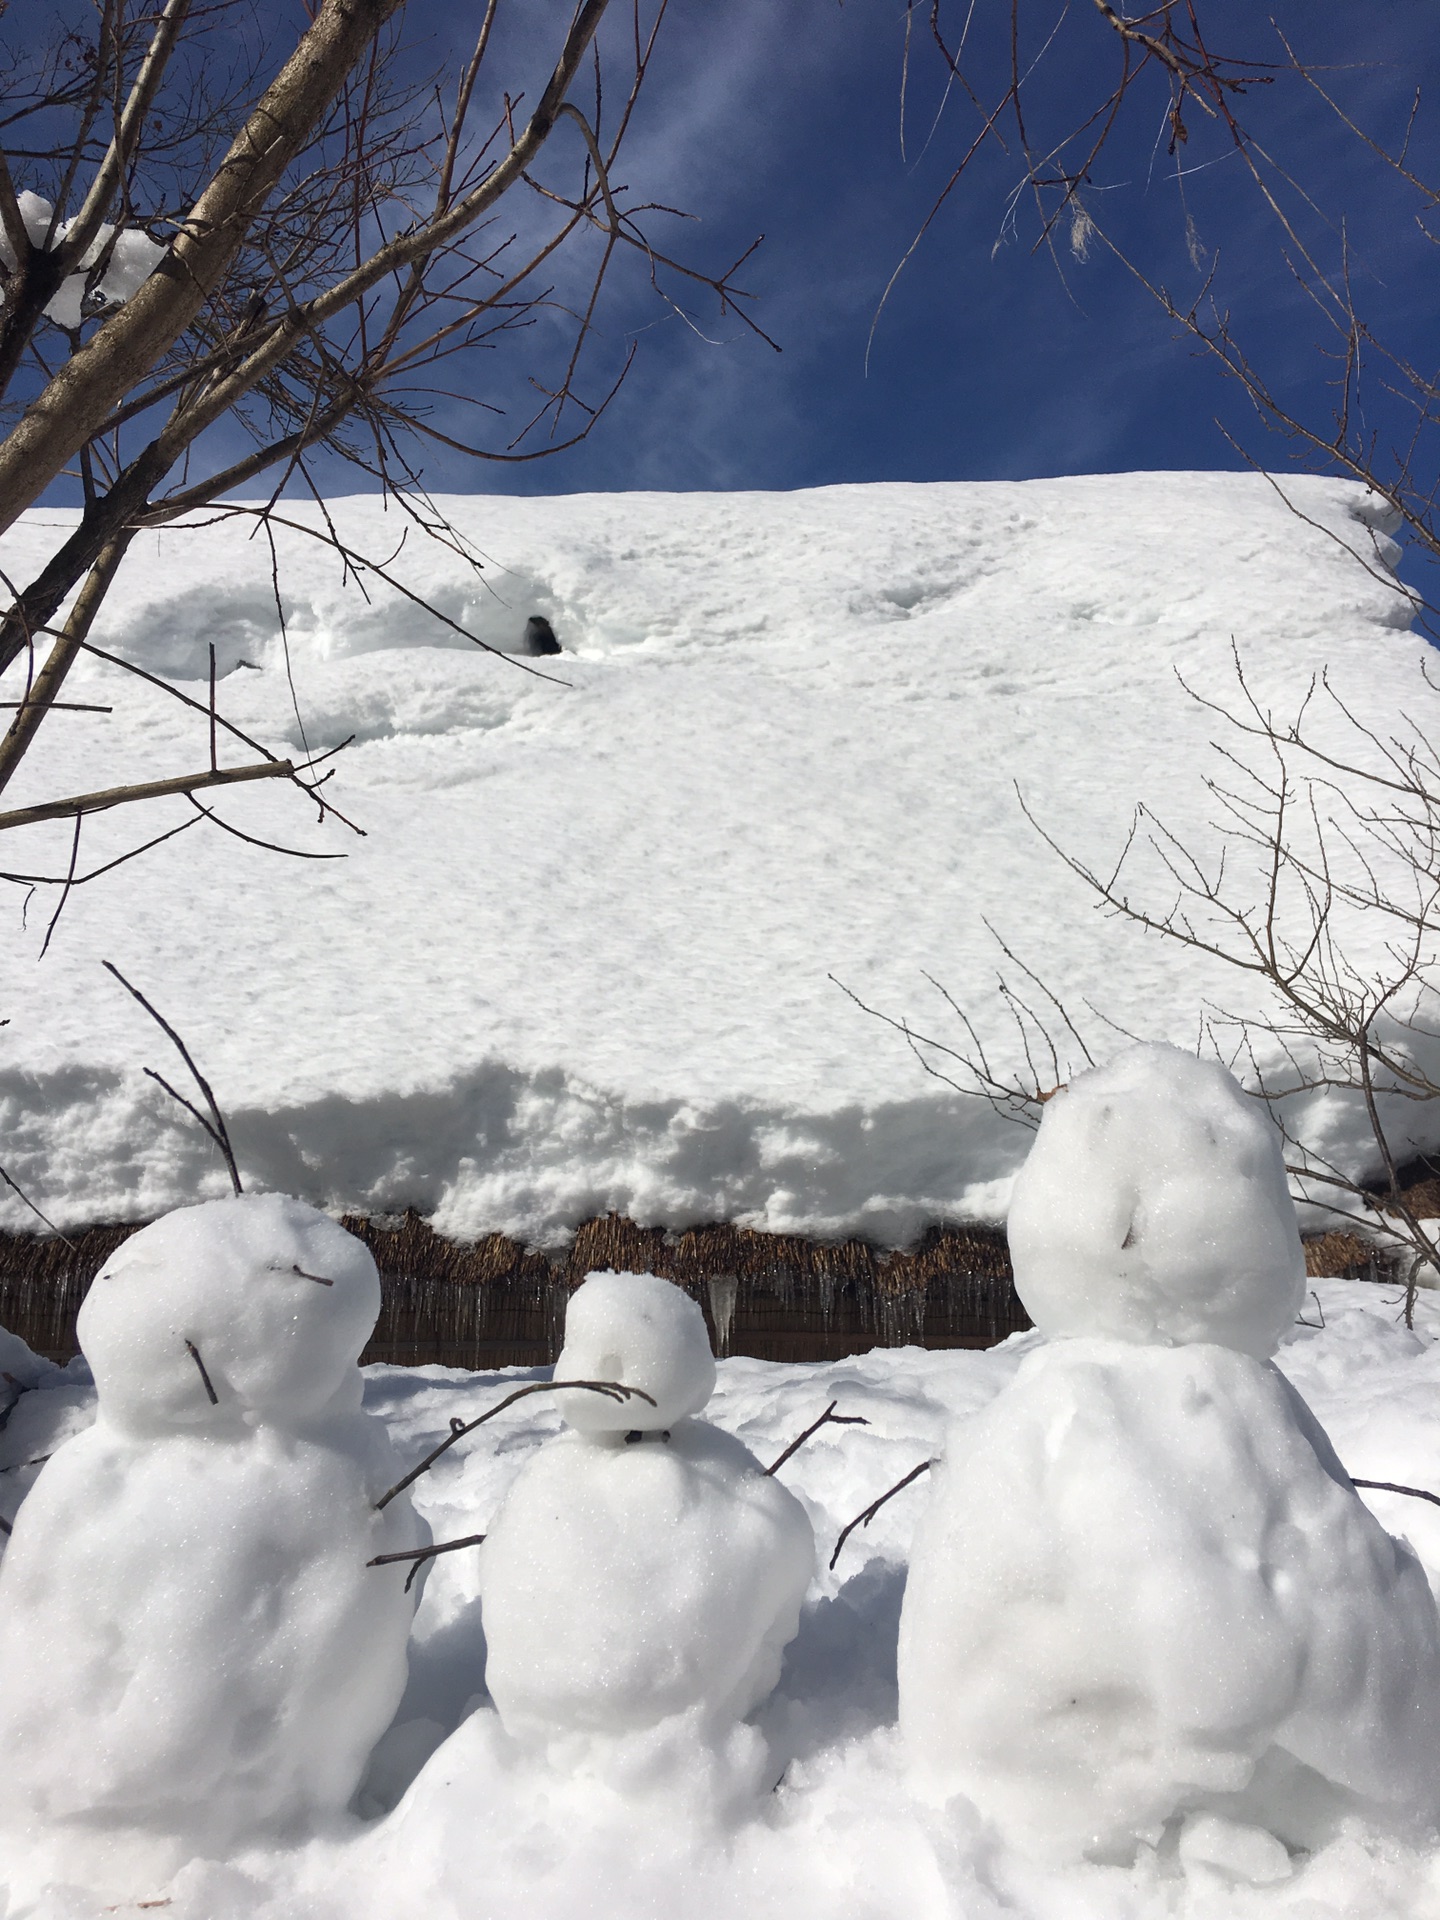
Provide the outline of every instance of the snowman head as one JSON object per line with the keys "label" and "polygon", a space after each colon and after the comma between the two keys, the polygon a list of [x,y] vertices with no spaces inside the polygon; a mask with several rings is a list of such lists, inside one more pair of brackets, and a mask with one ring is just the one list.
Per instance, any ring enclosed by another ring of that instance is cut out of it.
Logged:
{"label": "snowman head", "polygon": [[261,1421],[284,1425],[306,1421],[353,1393],[358,1404],[358,1356],[378,1317],[381,1291],[374,1261],[364,1245],[325,1215],[298,1200],[275,1194],[230,1198],[175,1211],[136,1234],[118,1249],[96,1278],[80,1312],[77,1337],[95,1376],[103,1416],[137,1435]]}
{"label": "snowman head", "polygon": [[1165,1345],[1207,1342],[1268,1358],[1304,1300],[1304,1260],[1275,1126],[1262,1104],[1248,1097],[1218,1063],[1201,1061],[1169,1045],[1132,1047],[1102,1068],[1078,1077],[1047,1103],[1037,1139],[1014,1187],[1007,1228],[1017,1292],[1038,1328],[1050,1338],[1092,1335]]}
{"label": "snowman head", "polygon": [[697,1304],[680,1288],[656,1275],[606,1271],[591,1273],[571,1297],[567,1309],[564,1346],[556,1364],[555,1379],[609,1381],[636,1388],[652,1397],[654,1407],[637,1397],[620,1403],[597,1394],[574,1392],[559,1396],[560,1411],[571,1426],[584,1433],[664,1430],[704,1407],[715,1386],[716,1370],[703,1315]]}

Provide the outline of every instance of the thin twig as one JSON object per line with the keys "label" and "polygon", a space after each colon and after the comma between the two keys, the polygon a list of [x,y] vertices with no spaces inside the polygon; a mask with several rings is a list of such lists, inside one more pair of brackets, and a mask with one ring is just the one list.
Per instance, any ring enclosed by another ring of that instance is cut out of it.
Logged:
{"label": "thin twig", "polygon": [[857,1527],[867,1527],[879,1511],[888,1501],[937,1464],[936,1460],[927,1460],[917,1466],[844,1527],[839,1536],[829,1563],[830,1570],[834,1569],[846,1540]]}
{"label": "thin twig", "polygon": [[218,1405],[218,1396],[197,1346],[187,1338],[184,1342],[185,1347],[196,1365],[209,1400],[212,1405]]}
{"label": "thin twig", "polygon": [[819,1417],[790,1443],[766,1471],[766,1476],[771,1476],[820,1429],[827,1424],[870,1424],[863,1416],[840,1416],[833,1412],[839,1401],[833,1400]]}
{"label": "thin twig", "polygon": [[1399,1484],[1362,1479],[1352,1477],[1352,1485],[1357,1488],[1380,1490],[1418,1498],[1440,1506],[1440,1494]]}
{"label": "thin twig", "polygon": [[551,1381],[534,1383],[517,1390],[485,1413],[468,1423],[452,1417],[450,1434],[408,1474],[388,1490],[375,1504],[376,1510],[381,1510],[432,1466],[455,1443],[523,1398],[537,1393],[576,1389],[594,1392],[622,1403],[635,1396],[655,1407],[656,1401],[642,1390],[612,1382],[578,1381]]}
{"label": "thin twig", "polygon": [[39,1218],[44,1225],[74,1251],[78,1251],[76,1245],[44,1215],[3,1166],[0,1166],[0,1179],[15,1192],[24,1205]]}
{"label": "thin twig", "polygon": [[176,1031],[143,994],[127,980],[109,960],[101,963],[154,1019],[177,1049],[208,1104],[213,1122],[206,1120],[194,1106],[150,1068],[144,1070],[196,1118],[223,1154],[236,1196],[242,1195],[243,1187],[225,1121],[209,1083],[196,1064],[187,1047]]}
{"label": "thin twig", "polygon": [[422,1565],[428,1560],[438,1555],[482,1544],[486,1537],[483,1533],[444,1543],[434,1544],[426,1548],[394,1552],[377,1556],[366,1563],[368,1568],[406,1561],[413,1563],[402,1590],[408,1593]]}

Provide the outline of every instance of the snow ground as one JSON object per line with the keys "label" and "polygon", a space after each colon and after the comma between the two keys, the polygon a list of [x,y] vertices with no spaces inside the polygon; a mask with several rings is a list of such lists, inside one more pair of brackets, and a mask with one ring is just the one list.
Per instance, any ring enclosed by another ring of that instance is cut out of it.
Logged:
{"label": "snow ground", "polygon": [[[56,1224],[149,1216],[226,1188],[210,1149],[141,1070],[172,1071],[165,1042],[98,965],[109,957],[177,1023],[217,1088],[250,1183],[372,1213],[414,1204],[455,1236],[500,1229],[545,1245],[607,1208],[678,1227],[709,1218],[902,1244],[937,1217],[999,1218],[1027,1137],[923,1074],[904,1044],[829,983],[832,972],[873,1005],[955,1038],[931,972],[1006,1053],[989,922],[1079,1010],[1088,1001],[1133,1034],[1194,1044],[1201,998],[1236,982],[1106,919],[1024,820],[1013,789],[1081,857],[1113,856],[1142,797],[1203,844],[1211,721],[1174,678],[1225,695],[1233,637],[1260,694],[1288,713],[1323,666],[1361,712],[1387,723],[1424,700],[1421,643],[1358,489],[1336,481],[1287,481],[1301,518],[1262,475],[1146,474],[1018,483],[850,486],[787,494],[455,499],[444,504],[487,559],[483,575],[411,535],[393,570],[483,639],[514,649],[532,610],[549,616],[567,649],[548,680],[487,656],[373,578],[367,594],[303,531],[281,534],[279,559],[300,729],[287,684],[266,548],[243,522],[143,536],[97,638],[131,660],[185,676],[203,704],[208,644],[217,648],[223,713],[286,753],[355,736],[333,790],[367,838],[313,825],[292,792],[235,790],[217,808],[233,824],[346,862],[285,861],[202,826],[73,895],[42,964],[47,902],[10,893],[4,938],[0,1128],[6,1168]],[[114,717],[57,714],[13,804],[206,764],[206,720],[92,662],[72,682],[74,698],[128,703]],[[402,533],[369,499],[328,503],[347,541],[384,561]],[[34,513],[5,539],[0,566],[24,577],[65,531],[64,514]],[[6,835],[13,868],[65,871],[68,827]],[[1355,1114],[1318,1102],[1303,1124],[1343,1158],[1364,1158]],[[136,822],[108,814],[85,829],[81,872],[131,845]],[[18,1230],[34,1220],[5,1189],[0,1224]],[[153,833],[189,815],[179,800],[146,818]]]}
{"label": "snow ground", "polygon": [[[833,1575],[819,1567],[776,1695],[758,1717],[764,1748],[705,1778],[673,1765],[614,1781],[563,1777],[509,1749],[483,1693],[484,1643],[470,1553],[436,1560],[417,1616],[408,1693],[362,1792],[366,1814],[294,1851],[257,1852],[226,1863],[195,1861],[166,1890],[168,1920],[369,1920],[404,1913],[440,1920],[573,1920],[583,1915],[728,1920],[1241,1920],[1428,1920],[1440,1915],[1440,1848],[1411,1845],[1352,1824],[1294,1867],[1285,1883],[1256,1889],[1176,1859],[1173,1842],[1127,1866],[1037,1867],[958,1816],[946,1823],[912,1803],[900,1772],[895,1727],[895,1641],[908,1549],[927,1496],[923,1480],[851,1539]],[[742,1358],[722,1362],[709,1415],[768,1461],[829,1402],[867,1418],[867,1428],[826,1428],[782,1470],[814,1520],[823,1564],[841,1525],[939,1445],[951,1418],[986,1405],[1040,1338],[1028,1333],[988,1352],[879,1351],[832,1364],[786,1367]],[[1348,1468],[1363,1477],[1440,1489],[1440,1301],[1422,1297],[1415,1333],[1405,1331],[1392,1289],[1322,1280],[1278,1359],[1320,1418]],[[441,1540],[482,1530],[531,1451],[560,1427],[555,1410],[535,1397],[450,1454],[416,1486],[417,1503]],[[404,1457],[418,1456],[525,1374],[367,1368],[366,1406],[386,1419]],[[33,1456],[88,1416],[90,1397],[79,1367],[25,1398],[0,1438],[0,1469]],[[1440,1586],[1440,1510],[1410,1498],[1366,1493],[1382,1524],[1407,1535]],[[8,1909],[5,1920],[93,1920],[103,1906],[79,1888],[59,1888]],[[5,1471],[7,1513],[17,1475]]]}

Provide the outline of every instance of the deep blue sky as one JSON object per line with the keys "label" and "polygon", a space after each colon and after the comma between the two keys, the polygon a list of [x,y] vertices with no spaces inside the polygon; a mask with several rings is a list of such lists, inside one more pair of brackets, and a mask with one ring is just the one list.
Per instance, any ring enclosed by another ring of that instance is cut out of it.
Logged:
{"label": "deep blue sky", "polygon": [[[1143,468],[1234,467],[1242,462],[1215,424],[1217,414],[1258,458],[1281,466],[1287,453],[1100,246],[1061,274],[1035,243],[1029,206],[1002,231],[1020,161],[991,144],[947,204],[892,293],[865,355],[882,290],[978,123],[973,107],[956,93],[931,131],[942,73],[918,7],[905,156],[899,142],[903,0],[674,0],[621,174],[636,195],[686,207],[694,221],[656,223],[696,263],[723,264],[763,231],[767,240],[741,277],[780,353],[696,303],[704,339],[654,301],[639,269],[619,278],[603,311],[589,391],[600,393],[633,338],[641,350],[627,385],[589,441],[549,462],[501,467],[427,450],[424,477],[435,488],[539,492],[591,489],[782,488],[841,481],[995,478]],[[1292,75],[1238,103],[1272,155],[1316,202],[1287,201],[1334,264],[1343,219],[1358,298],[1385,338],[1431,369],[1440,359],[1436,320],[1440,251],[1416,227],[1417,196],[1382,170]],[[1309,419],[1328,413],[1326,331],[1288,273],[1277,233],[1227,143],[1192,110],[1186,189],[1207,266],[1219,255],[1215,287],[1267,377]],[[1364,126],[1397,137],[1415,85],[1426,87],[1411,152],[1421,171],[1440,177],[1440,42],[1434,0],[1278,0],[1273,14]],[[1095,170],[1091,204],[1177,294],[1197,287],[1162,124],[1163,90],[1149,78]],[[1055,26],[1031,104],[1033,136],[1043,146],[1102,100],[1118,54],[1090,0],[1023,0],[1029,55]],[[480,9],[474,0],[411,0],[404,28],[413,69],[454,76]],[[518,39],[500,46],[496,82],[533,91],[569,0],[524,0],[502,16]],[[1206,0],[1200,12],[1222,50],[1281,59],[1267,9],[1245,0]],[[546,329],[474,367],[475,388],[517,422],[533,403],[523,383]],[[1003,81],[1007,0],[976,0],[974,76],[988,95]],[[292,42],[299,0],[253,0],[261,30],[276,50]],[[18,30],[28,33],[84,0],[30,0]],[[1373,421],[1385,449],[1403,425],[1377,391]],[[969,0],[949,0],[952,27]],[[354,487],[353,469],[326,483]]]}
{"label": "deep blue sky", "polygon": [[[1015,232],[995,250],[1019,162],[993,145],[942,212],[888,300],[866,367],[866,342],[884,286],[978,123],[972,107],[955,96],[925,148],[941,70],[919,33],[912,68],[907,161],[898,141],[903,9],[899,0],[677,0],[624,175],[630,184],[700,216],[682,235],[692,258],[725,259],[763,230],[766,243],[744,274],[779,356],[729,320],[708,326],[712,347],[638,295],[607,315],[615,348],[640,326],[641,357],[609,416],[584,447],[530,468],[431,467],[437,483],[502,490],[781,487],[849,480],[1021,477],[1069,472],[1239,465],[1215,423],[1217,413],[1262,459],[1279,464],[1286,450],[1257,430],[1247,405],[1098,247],[1061,278],[1048,255],[1034,253],[1035,219],[1022,207]],[[1435,297],[1440,253],[1415,227],[1416,196],[1387,178],[1311,92],[1292,78],[1241,101],[1273,156],[1349,234],[1356,294],[1378,324],[1431,368],[1438,362]],[[1288,273],[1274,227],[1226,144],[1192,111],[1187,192],[1208,260],[1220,253],[1216,288],[1270,379],[1312,417],[1328,414],[1326,331]],[[1412,155],[1440,168],[1440,39],[1432,0],[1390,0],[1367,6],[1296,0],[1276,14],[1363,123],[1385,133],[1401,127],[1415,84],[1427,84]],[[1149,84],[1097,169],[1095,205],[1125,233],[1146,265],[1176,291],[1197,286],[1160,119],[1162,95]],[[1075,0],[1041,71],[1035,134],[1056,134],[1102,98],[1116,53],[1087,0]],[[1282,57],[1264,11],[1243,0],[1213,0],[1206,13],[1224,49]],[[1337,234],[1289,198],[1336,261]],[[975,70],[993,83],[1003,69],[981,44]],[[1037,26],[1065,12],[1058,0],[1028,13]],[[979,0],[979,16],[1002,14],[998,0]]]}

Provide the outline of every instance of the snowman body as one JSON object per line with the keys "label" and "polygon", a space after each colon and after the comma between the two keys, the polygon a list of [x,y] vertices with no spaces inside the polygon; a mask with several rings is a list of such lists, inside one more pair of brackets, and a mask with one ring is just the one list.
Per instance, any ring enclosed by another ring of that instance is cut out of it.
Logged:
{"label": "snowman body", "polygon": [[59,1835],[59,1859],[113,1856],[123,1874],[165,1870],[192,1854],[222,1854],[252,1841],[298,1836],[315,1817],[344,1809],[403,1692],[412,1598],[403,1593],[405,1567],[366,1567],[375,1554],[423,1545],[428,1536],[403,1497],[377,1513],[374,1503],[402,1472],[382,1424],[362,1412],[358,1354],[379,1310],[378,1277],[365,1247],[323,1215],[283,1196],[244,1197],[175,1213],[126,1242],[95,1282],[81,1314],[80,1336],[99,1388],[97,1422],[56,1451],[22,1507],[0,1573],[0,1736],[25,1757],[8,1797],[7,1819],[37,1835]]}
{"label": "snowman body", "polygon": [[1124,1858],[1178,1815],[1210,1811],[1310,1845],[1345,1811],[1405,1822],[1429,1820],[1440,1806],[1440,1620],[1422,1566],[1363,1506],[1308,1407],[1265,1357],[1296,1308],[1304,1267],[1270,1124],[1220,1071],[1165,1048],[1142,1048],[1076,1083],[1047,1116],[1011,1208],[1017,1289],[1048,1339],[993,1402],[952,1432],[912,1554],[899,1637],[900,1720],[915,1783],[932,1800],[964,1794],[1013,1844],[1050,1857]]}
{"label": "snowman body", "polygon": [[773,1689],[813,1570],[814,1537],[804,1510],[739,1441],[695,1417],[714,1384],[714,1367],[700,1310],[680,1290],[652,1275],[592,1275],[572,1299],[556,1378],[613,1379],[650,1393],[656,1406],[570,1393],[560,1403],[576,1427],[540,1449],[515,1480],[481,1550],[480,1584],[487,1649],[486,1683],[506,1730],[528,1744],[559,1751],[688,1719],[713,1734],[744,1717]]}

